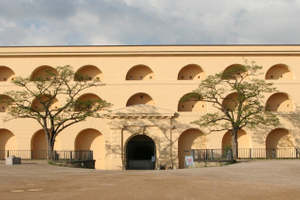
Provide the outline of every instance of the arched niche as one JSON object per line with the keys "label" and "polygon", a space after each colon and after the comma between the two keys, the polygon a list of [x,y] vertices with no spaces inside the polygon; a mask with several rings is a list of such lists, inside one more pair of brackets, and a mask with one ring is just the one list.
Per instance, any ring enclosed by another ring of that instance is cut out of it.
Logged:
{"label": "arched niche", "polygon": [[[246,148],[250,148],[251,146],[251,140],[249,136],[242,128],[240,131],[239,129],[237,136],[238,148],[241,149]],[[224,135],[222,139],[222,149],[231,148],[232,144],[231,145],[232,136],[230,131],[227,131]]]}
{"label": "arched niche", "polygon": [[[75,109],[73,110],[78,111],[85,109],[89,109],[90,107],[91,106],[96,105],[92,102],[99,101],[102,99],[100,97],[95,94],[89,93],[88,94],[84,94],[79,97],[76,101],[75,105]],[[85,104],[80,102],[84,102],[82,101],[87,102],[91,101],[89,102],[91,103]]]}
{"label": "arched niche", "polygon": [[[41,101],[44,103],[48,101],[49,101],[49,97],[45,96],[47,95],[42,95],[40,98],[39,96],[40,102],[39,100],[35,98],[32,103],[31,106],[32,109],[42,112],[45,111],[45,110],[42,103],[40,101]],[[60,105],[59,101],[55,98],[54,98],[51,103],[50,108],[50,110],[52,110],[56,109],[60,107]]]}
{"label": "arched niche", "polygon": [[126,80],[155,80],[155,76],[153,72],[148,66],[144,65],[136,65],[130,69],[126,75]]}
{"label": "arched niche", "polygon": [[[40,131],[35,132],[33,136],[32,137],[31,141],[32,159],[46,159],[47,157],[47,148],[48,150],[47,144],[46,137],[45,133],[43,129],[38,130]],[[61,150],[61,141],[59,135],[55,137],[54,150]]]}
{"label": "arched niche", "polygon": [[181,134],[178,141],[178,149],[179,167],[180,169],[184,168],[184,164],[185,156],[190,155],[191,155],[191,150],[194,149],[207,149],[207,144],[206,137],[200,130],[196,129],[188,129]]}
{"label": "arched niche", "polygon": [[130,97],[126,104],[126,107],[129,106],[135,105],[142,104],[148,105],[155,106],[155,102],[154,101],[148,94],[144,93],[138,93]]}
{"label": "arched niche", "polygon": [[42,129],[38,131],[33,135],[33,136],[31,140],[31,144],[32,156],[33,159],[46,159],[47,157],[47,146],[46,137],[45,133],[43,129]]}
{"label": "arched niche", "polygon": [[189,93],[185,95],[179,100],[178,107],[178,112],[207,112],[207,107],[206,102],[202,101],[196,100],[196,98],[193,98],[193,94],[191,93]]}
{"label": "arched niche", "polygon": [[227,95],[225,99],[223,100],[222,104],[223,108],[225,108],[229,110],[234,110],[236,107],[238,103],[238,93],[232,93],[228,95]]}
{"label": "arched niche", "polygon": [[271,111],[292,111],[294,110],[294,106],[292,100],[290,99],[288,94],[284,93],[276,93],[272,95],[268,98],[266,105],[266,109],[270,110]]}
{"label": "arched niche", "polygon": [[13,80],[13,79],[15,76],[15,74],[13,70],[5,66],[0,66],[0,82],[7,82]]}
{"label": "arched niche", "polygon": [[6,95],[0,95],[0,112],[6,112],[9,105],[13,102],[12,98]]}
{"label": "arched niche", "polygon": [[202,80],[206,78],[205,72],[202,69],[199,65],[194,64],[190,64],[185,66],[179,71],[177,79],[180,80]]}
{"label": "arched niche", "polygon": [[293,74],[290,70],[288,66],[284,64],[277,64],[269,68],[269,69],[266,74],[265,77],[266,80],[293,80]]}
{"label": "arched niche", "polygon": [[104,80],[104,76],[101,70],[95,66],[93,65],[85,65],[76,71],[75,77],[75,81],[79,81],[88,80],[98,79],[102,81]]}
{"label": "arched niche", "polygon": [[[233,64],[229,66],[223,71],[222,75],[222,79],[225,80],[232,80],[244,73],[248,72],[247,71],[243,65],[239,64]],[[249,80],[250,77],[247,77],[244,79]]]}
{"label": "arched niche", "polygon": [[18,150],[17,147],[17,143],[16,136],[10,131],[6,129],[0,129],[0,159],[5,159],[7,155],[5,151],[10,150]]}
{"label": "arched niche", "polygon": [[33,81],[41,79],[44,80],[48,80],[47,75],[47,73],[51,73],[58,74],[58,73],[53,67],[45,65],[44,65],[42,66],[41,66],[37,68],[33,71],[31,75],[30,80]]}
{"label": "arched niche", "polygon": [[93,157],[96,161],[95,166],[96,169],[105,169],[105,139],[103,135],[99,131],[95,129],[90,128],[88,129],[83,130],[77,134],[74,145],[74,149],[77,151],[86,150],[93,151]]}
{"label": "arched niche", "polygon": [[285,148],[294,148],[294,146],[292,140],[292,136],[287,129],[282,128],[278,128],[273,130],[268,134],[268,135],[266,139],[266,148],[268,149]]}

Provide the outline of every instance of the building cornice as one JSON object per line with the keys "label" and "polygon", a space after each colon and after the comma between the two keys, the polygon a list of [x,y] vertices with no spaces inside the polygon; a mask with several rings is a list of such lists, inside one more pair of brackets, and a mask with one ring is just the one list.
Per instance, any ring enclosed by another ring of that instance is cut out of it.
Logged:
{"label": "building cornice", "polygon": [[288,55],[292,56],[295,55],[300,55],[300,45],[179,45],[177,46],[53,46],[21,47],[0,47],[0,57],[47,57],[78,56],[149,56],[223,56],[221,55],[230,56],[250,56],[269,55],[284,56]]}

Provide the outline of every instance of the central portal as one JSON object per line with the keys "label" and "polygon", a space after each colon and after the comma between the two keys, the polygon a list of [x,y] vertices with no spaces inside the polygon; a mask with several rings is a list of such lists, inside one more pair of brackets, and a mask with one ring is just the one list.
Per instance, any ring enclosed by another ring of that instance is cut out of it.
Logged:
{"label": "central portal", "polygon": [[155,160],[156,162],[155,153],[156,149],[155,148],[155,144],[153,140],[149,137],[145,135],[136,135],[129,140],[126,147],[126,162],[127,164],[126,169],[155,169]]}

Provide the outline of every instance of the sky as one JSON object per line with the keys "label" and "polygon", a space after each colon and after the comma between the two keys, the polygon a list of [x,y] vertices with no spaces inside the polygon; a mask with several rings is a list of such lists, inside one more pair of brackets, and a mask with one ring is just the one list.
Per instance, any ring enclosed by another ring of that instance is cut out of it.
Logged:
{"label": "sky", "polygon": [[0,46],[45,46],[68,45],[205,45],[248,44],[300,44],[300,0],[171,0],[0,0]]}

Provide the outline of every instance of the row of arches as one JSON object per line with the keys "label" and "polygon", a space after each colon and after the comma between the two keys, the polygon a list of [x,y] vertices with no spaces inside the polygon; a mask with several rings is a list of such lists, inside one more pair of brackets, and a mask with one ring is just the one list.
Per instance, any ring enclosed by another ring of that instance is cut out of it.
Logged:
{"label": "row of arches", "polygon": [[[155,156],[155,143],[151,137],[142,135],[134,135],[129,138],[126,144],[127,169],[134,167],[136,161],[147,160],[149,161],[148,166],[154,163],[150,162],[151,157]],[[94,158],[98,161],[97,168],[104,168],[105,162],[105,138],[98,130],[89,128],[79,132],[76,137],[74,143],[74,150],[92,150],[94,153]],[[181,134],[178,140],[178,149],[179,167],[183,169],[184,155],[190,155],[191,149],[207,149],[207,140],[205,135],[198,129],[188,129]],[[265,148],[267,149],[294,148],[292,136],[287,129],[281,128],[277,128],[270,132],[265,139]],[[17,150],[17,141],[15,135],[7,129],[0,129],[0,159],[6,158],[2,150]],[[43,130],[39,130],[31,137],[31,148],[36,154],[40,151],[45,153],[44,157],[46,158],[46,153],[47,147],[45,135]],[[245,130],[239,130],[237,139],[240,149],[245,148],[252,148],[251,139]],[[224,149],[231,145],[231,136],[230,132],[226,132],[223,136],[221,145],[223,150]],[[62,145],[59,136],[56,139],[55,150],[61,150]],[[32,156],[39,156],[40,159],[42,155],[37,155],[33,154]]]}
{"label": "row of arches", "polygon": [[[196,129],[188,129],[181,134],[178,141],[178,153],[180,169],[184,167],[184,157],[190,154],[191,149],[207,149],[207,142],[206,137],[200,130]],[[273,130],[268,134],[266,138],[261,138],[265,144],[265,150],[272,149],[291,149],[295,147],[293,143],[293,138],[287,129],[282,128],[278,128]],[[237,136],[238,146],[242,158],[245,151],[241,150],[247,150],[247,158],[249,158],[249,150],[252,146],[252,142],[251,137],[247,133],[243,129],[239,131]],[[221,145],[222,149],[231,148],[231,134],[228,130],[223,136],[221,141]],[[289,152],[285,152],[288,154],[285,156],[290,156]],[[267,157],[269,155],[264,155]],[[283,157],[286,155],[282,155]]]}
{"label": "row of arches", "polygon": [[[294,106],[292,101],[289,95],[285,93],[279,92],[278,93],[272,94],[268,99],[266,105],[266,109],[270,110],[271,111],[292,111],[294,110]],[[190,92],[181,97],[179,101],[177,111],[180,112],[207,112],[207,106],[206,102],[199,101],[191,99],[192,100],[185,101],[181,101],[182,98],[183,100],[186,96],[190,96]],[[139,104],[144,104],[148,105],[155,106],[155,103],[151,96],[145,93],[137,93],[130,97],[126,104],[126,106],[131,106]],[[229,101],[226,99],[235,99],[237,95],[238,94],[232,93],[227,96],[223,102],[224,106],[229,107],[231,107],[235,105],[231,105],[233,101]]]}
{"label": "row of arches", "polygon": [[[83,109],[89,109],[89,106],[91,106],[101,101],[101,99],[98,95],[90,93],[86,94],[84,94],[79,97],[76,101],[74,107],[74,111],[79,111]],[[0,100],[1,98],[0,105],[0,112],[6,112],[7,109],[10,104],[14,102],[13,101],[9,96],[5,95],[0,95]],[[33,99],[31,106],[32,109],[40,111],[44,111],[44,107],[40,101],[36,99]],[[57,98],[55,98],[51,100],[51,103],[50,110],[53,110],[59,108],[61,104],[60,103]],[[40,99],[43,103],[44,102],[50,101],[49,97],[48,97],[44,95],[40,97]],[[87,101],[90,100],[92,103],[87,105],[79,102]]]}
{"label": "row of arches", "polygon": [[[288,94],[279,92],[281,93],[276,93],[271,95],[268,99],[266,103],[266,109],[273,111],[294,111],[294,106],[292,101]],[[178,104],[177,111],[180,112],[207,112],[207,106],[206,102],[199,101],[191,99],[187,101],[180,101],[191,94],[189,93],[181,97]],[[126,103],[126,107],[141,104],[155,106],[155,103],[151,96],[145,93],[138,93],[131,96]],[[93,101],[102,100],[99,96],[95,94],[90,93],[88,94],[84,94],[79,97],[77,102],[90,100]],[[6,95],[0,95],[0,99],[2,100],[0,104],[0,112],[6,112],[8,105],[5,100],[9,101],[10,97]],[[233,107],[235,106],[233,101],[229,101],[228,99],[236,99],[237,94],[233,93],[228,95],[224,101],[223,100],[224,107]],[[31,106],[34,109],[41,111],[43,110],[43,106],[38,100],[34,99]],[[50,109],[55,109],[60,107],[60,102],[55,98],[52,102]],[[83,108],[75,105],[74,111],[78,111]],[[45,102],[48,97],[44,96],[46,97],[42,97]]]}
{"label": "row of arches", "polygon": [[[294,76],[289,66],[282,64],[277,64],[270,67],[267,71],[265,75],[265,80],[293,80]],[[132,67],[126,74],[125,80],[155,80],[155,74],[151,68],[145,65],[140,64]],[[195,64],[188,64],[181,69],[178,74],[177,80],[202,80],[206,78],[206,75],[203,69],[199,65]],[[79,68],[76,72],[77,76],[75,77],[75,81],[79,81],[84,79],[91,80],[96,78],[104,81],[104,76],[101,70],[97,67],[93,65],[86,65]],[[16,76],[13,70],[8,67],[4,66],[0,66],[0,81],[10,81]],[[31,73],[30,78],[32,81],[37,79],[42,76],[46,70],[54,70],[54,68],[48,65],[44,65],[37,68]],[[239,64],[233,64],[224,69],[224,73],[232,67],[243,66]]]}

